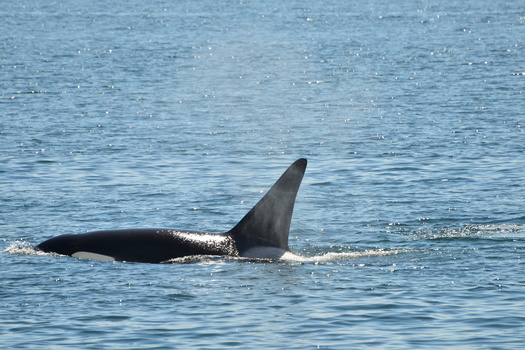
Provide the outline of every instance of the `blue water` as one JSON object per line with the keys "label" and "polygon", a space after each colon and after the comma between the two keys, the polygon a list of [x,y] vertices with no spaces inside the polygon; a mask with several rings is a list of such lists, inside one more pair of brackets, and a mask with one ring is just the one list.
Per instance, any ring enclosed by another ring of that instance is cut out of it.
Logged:
{"label": "blue water", "polygon": [[[282,1],[119,1],[89,2],[74,0],[59,1],[5,1],[0,8],[0,346],[7,349],[350,349],[521,349],[525,340],[525,216],[524,212],[525,178],[525,11],[520,1]],[[168,227],[221,233],[232,227],[296,158],[307,157],[310,163],[298,196],[290,236],[290,246],[303,260],[271,263],[218,258],[168,265],[100,262],[38,254],[31,246],[58,234],[133,227]]]}

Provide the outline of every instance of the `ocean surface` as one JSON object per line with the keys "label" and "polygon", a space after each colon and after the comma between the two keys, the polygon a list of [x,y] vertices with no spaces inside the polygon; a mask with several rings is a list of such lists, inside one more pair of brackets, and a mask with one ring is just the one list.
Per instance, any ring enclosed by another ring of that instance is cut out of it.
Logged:
{"label": "ocean surface", "polygon": [[[525,10],[522,1],[328,1],[211,1],[99,1],[2,1],[0,19],[0,348],[10,349],[522,349],[525,343]],[[32,246],[59,234],[123,228],[162,227],[221,233],[235,225],[295,159],[308,157],[309,165],[297,199],[288,243],[299,259],[277,262],[205,257],[178,264],[149,264],[93,261],[38,253]]]}

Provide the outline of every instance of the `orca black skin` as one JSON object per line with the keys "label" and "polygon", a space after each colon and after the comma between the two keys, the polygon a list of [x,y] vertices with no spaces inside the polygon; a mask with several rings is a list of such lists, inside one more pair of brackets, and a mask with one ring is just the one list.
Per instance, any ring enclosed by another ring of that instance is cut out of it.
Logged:
{"label": "orca black skin", "polygon": [[304,158],[296,161],[289,167],[259,202],[230,231],[220,234],[212,234],[200,232],[171,229],[131,229],[99,231],[77,234],[64,234],[40,243],[36,248],[45,252],[50,252],[82,258],[101,260],[142,262],[147,263],[161,263],[173,259],[187,256],[208,255],[237,256],[255,258],[279,258],[288,251],[288,236],[295,200],[308,162]]}

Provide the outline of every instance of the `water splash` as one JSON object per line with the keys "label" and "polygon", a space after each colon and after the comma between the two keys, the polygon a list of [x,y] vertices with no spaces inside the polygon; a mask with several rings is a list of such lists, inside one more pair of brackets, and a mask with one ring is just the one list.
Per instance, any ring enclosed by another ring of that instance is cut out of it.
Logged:
{"label": "water splash", "polygon": [[413,250],[397,249],[377,249],[373,250],[357,251],[335,252],[330,252],[310,257],[301,256],[292,253],[286,254],[281,259],[287,261],[308,262],[325,262],[336,261],[349,260],[361,258],[374,257],[382,257],[400,254],[413,252]]}
{"label": "water splash", "polygon": [[491,235],[514,235],[522,233],[525,233],[525,225],[521,224],[474,224],[458,228],[443,228],[436,231],[427,232],[423,230],[414,232],[413,237],[414,240],[418,240],[423,239],[427,240],[438,239],[459,238],[480,237],[490,238]]}
{"label": "water splash", "polygon": [[45,253],[36,249],[35,248],[32,244],[26,241],[14,241],[8,246],[3,251],[13,255],[50,255],[47,253]]}

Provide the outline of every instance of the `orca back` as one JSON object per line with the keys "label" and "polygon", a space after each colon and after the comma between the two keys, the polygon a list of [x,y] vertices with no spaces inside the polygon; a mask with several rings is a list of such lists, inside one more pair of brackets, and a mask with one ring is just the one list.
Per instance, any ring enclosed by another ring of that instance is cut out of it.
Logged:
{"label": "orca back", "polygon": [[259,202],[248,212],[234,228],[223,234],[209,234],[200,232],[165,229],[133,229],[98,231],[81,234],[67,234],[55,237],[39,244],[36,248],[46,252],[51,252],[83,258],[115,261],[128,261],[157,263],[176,258],[194,255],[221,255],[279,259],[288,249],[288,237],[295,199],[307,165],[306,159],[299,159],[289,167]]}

